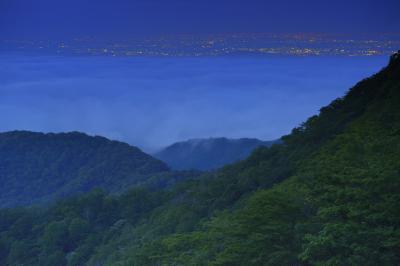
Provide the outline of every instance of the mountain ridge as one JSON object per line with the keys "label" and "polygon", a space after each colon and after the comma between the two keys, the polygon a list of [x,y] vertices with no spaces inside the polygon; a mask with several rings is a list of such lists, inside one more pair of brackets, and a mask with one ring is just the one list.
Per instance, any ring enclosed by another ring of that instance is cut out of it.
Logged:
{"label": "mountain ridge", "polygon": [[279,143],[279,141],[264,141],[254,138],[244,138],[232,139],[224,137],[211,137],[209,138],[197,138],[176,142],[153,154],[157,158],[163,161],[173,169],[180,170],[188,170],[192,169],[201,170],[213,170],[246,158],[255,148],[262,146],[270,146]]}
{"label": "mountain ridge", "polygon": [[[87,191],[95,187],[102,187],[108,191],[115,192],[124,190],[124,186],[142,181],[147,176],[162,172],[169,171],[168,167],[162,162],[143,152],[138,148],[119,141],[114,141],[98,136],[90,136],[81,132],[57,133],[47,133],[24,131],[11,131],[0,133],[0,180],[3,185],[0,189],[0,206],[6,206],[11,202],[21,205],[44,202],[54,199]],[[15,203],[13,197],[18,199]]]}

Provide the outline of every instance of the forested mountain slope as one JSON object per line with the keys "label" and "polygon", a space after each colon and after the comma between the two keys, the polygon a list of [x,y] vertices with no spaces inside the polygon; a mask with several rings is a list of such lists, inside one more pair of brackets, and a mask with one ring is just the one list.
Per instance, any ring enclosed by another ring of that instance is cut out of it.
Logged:
{"label": "forested mountain slope", "polygon": [[225,165],[239,161],[244,159],[250,155],[252,151],[258,147],[263,146],[269,147],[275,143],[275,141],[262,141],[258,139],[244,138],[239,139],[217,138],[210,138],[206,139],[193,139],[175,143],[154,154],[154,156],[168,164],[172,169],[179,170],[189,170],[193,169],[200,170],[210,170],[219,168]]}
{"label": "forested mountain slope", "polygon": [[0,264],[9,265],[237,265],[400,265],[400,107],[400,54],[394,54],[387,67],[375,75],[360,82],[343,97],[334,101],[283,139],[283,143],[269,148],[259,148],[247,159],[196,179],[184,181],[167,190],[152,191],[136,188],[116,198],[97,190],[80,197],[60,202],[47,209],[17,209],[3,210],[0,214]]}
{"label": "forested mountain slope", "polygon": [[0,206],[27,205],[25,204],[48,202],[53,199],[87,191],[96,187],[101,187],[112,192],[123,191],[127,186],[138,183],[150,175],[168,170],[167,166],[160,161],[144,153],[139,149],[117,141],[111,141],[102,137],[92,137],[78,132],[55,134],[47,134],[24,131],[0,133]]}

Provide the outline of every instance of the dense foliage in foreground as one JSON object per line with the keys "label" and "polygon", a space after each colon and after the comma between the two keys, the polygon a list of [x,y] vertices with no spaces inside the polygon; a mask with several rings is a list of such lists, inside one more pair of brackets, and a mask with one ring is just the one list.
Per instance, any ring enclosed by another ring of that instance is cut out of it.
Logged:
{"label": "dense foliage in foreground", "polygon": [[374,76],[359,83],[344,97],[336,100],[283,139],[283,144],[257,150],[248,159],[197,179],[181,182],[168,190],[152,190],[136,188],[119,197],[109,196],[97,190],[81,197],[62,201],[47,209],[11,209],[0,212],[0,264],[9,265],[373,265],[400,265],[400,55],[395,55],[387,68]]}

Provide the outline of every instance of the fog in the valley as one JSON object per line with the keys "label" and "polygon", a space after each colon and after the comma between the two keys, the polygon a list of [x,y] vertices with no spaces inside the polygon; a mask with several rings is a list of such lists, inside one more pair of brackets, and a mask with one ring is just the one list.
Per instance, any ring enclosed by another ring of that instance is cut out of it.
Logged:
{"label": "fog in the valley", "polygon": [[275,139],[287,133],[332,100],[344,94],[355,82],[374,73],[386,64],[387,57],[350,58],[346,57],[257,57],[167,58],[58,57],[44,56],[2,55],[0,59],[0,131],[6,131],[20,129],[45,132],[80,131],[124,141],[151,151],[176,141],[192,138],[224,136],[232,138],[253,137],[266,140]]}

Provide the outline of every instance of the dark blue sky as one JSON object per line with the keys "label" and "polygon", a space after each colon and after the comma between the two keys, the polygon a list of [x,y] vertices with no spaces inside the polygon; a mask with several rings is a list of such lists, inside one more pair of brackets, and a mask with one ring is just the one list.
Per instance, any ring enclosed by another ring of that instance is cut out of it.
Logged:
{"label": "dark blue sky", "polygon": [[105,37],[121,37],[157,34],[192,33],[259,32],[316,32],[351,33],[398,32],[400,25],[400,0],[394,0],[282,0],[197,0],[81,0],[0,0],[0,31],[3,37],[34,38],[60,38],[81,35],[95,35]]}

